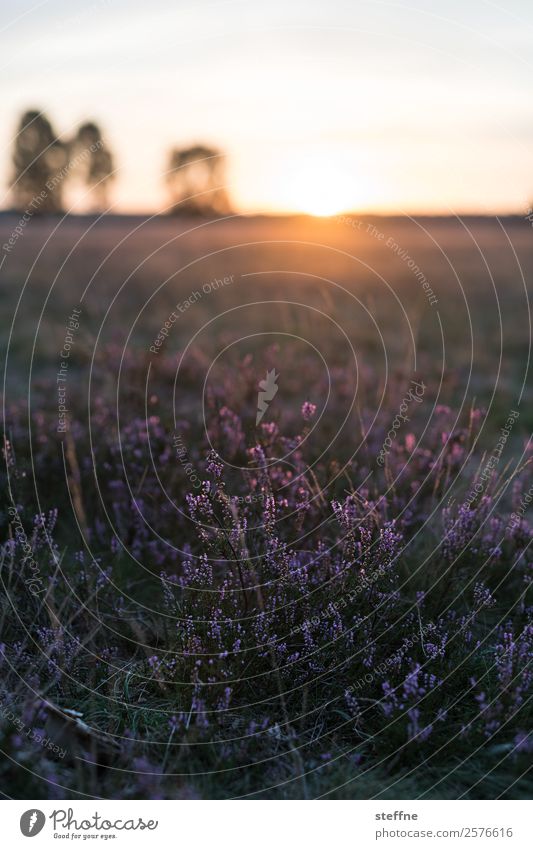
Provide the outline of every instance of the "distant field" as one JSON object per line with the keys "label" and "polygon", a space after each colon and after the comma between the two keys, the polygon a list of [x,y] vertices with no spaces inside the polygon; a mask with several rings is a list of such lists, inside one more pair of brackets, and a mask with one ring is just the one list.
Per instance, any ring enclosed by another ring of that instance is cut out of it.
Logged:
{"label": "distant field", "polygon": [[[101,329],[100,343],[123,345],[131,330],[128,347],[141,350],[150,344],[176,303],[184,301],[209,281],[233,275],[233,283],[198,299],[174,324],[164,350],[176,353],[202,324],[217,315],[215,330],[245,326],[317,335],[316,314],[294,303],[316,308],[341,323],[363,362],[372,364],[383,382],[386,352],[390,374],[399,364],[414,363],[414,341],[419,369],[448,377],[454,368],[456,391],[489,399],[497,373],[499,396],[507,398],[516,381],[522,381],[522,363],[527,360],[529,337],[526,286],[530,287],[533,273],[533,231],[529,222],[518,219],[410,219],[372,218],[362,220],[353,215],[330,220],[249,218],[207,222],[159,217],[147,222],[133,218],[32,220],[6,255],[0,275],[1,283],[3,344],[19,296],[24,285],[10,349],[9,381],[23,377],[28,342],[36,343],[35,372],[45,378],[66,318],[85,292],[78,353],[91,351],[95,335]],[[15,216],[0,216],[0,244],[5,244],[18,223]],[[279,301],[256,309],[222,315],[229,309],[253,301]],[[325,349],[335,336],[332,325],[320,328],[318,341]],[[204,351],[210,348],[212,333],[198,339]],[[431,290],[438,302],[427,300]]]}

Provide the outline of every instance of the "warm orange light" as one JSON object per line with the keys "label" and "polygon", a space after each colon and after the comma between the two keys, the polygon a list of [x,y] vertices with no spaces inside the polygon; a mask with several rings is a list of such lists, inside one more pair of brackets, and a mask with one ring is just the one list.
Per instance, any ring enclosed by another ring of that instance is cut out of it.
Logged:
{"label": "warm orange light", "polygon": [[354,173],[358,167],[351,156],[349,160],[335,151],[326,151],[301,156],[293,161],[284,163],[279,170],[279,186],[275,186],[279,207],[291,212],[301,212],[322,217],[335,215],[355,208],[368,203],[372,193],[361,177]]}

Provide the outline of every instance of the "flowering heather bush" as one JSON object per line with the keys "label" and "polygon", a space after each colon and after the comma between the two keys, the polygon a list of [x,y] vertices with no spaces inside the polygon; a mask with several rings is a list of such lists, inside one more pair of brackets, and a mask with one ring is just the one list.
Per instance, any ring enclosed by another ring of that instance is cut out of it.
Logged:
{"label": "flowering heather bush", "polygon": [[[383,466],[376,461],[395,414],[394,398],[376,413],[365,404],[342,422],[343,399],[351,393],[349,374],[335,366],[335,415],[323,416],[324,385],[308,363],[302,362],[307,398],[298,385],[284,387],[259,425],[254,424],[257,383],[268,367],[283,371],[272,349],[260,363],[246,356],[207,387],[203,418],[186,413],[186,400],[169,412],[175,365],[160,353],[147,390],[145,358],[130,355],[122,362],[118,404],[104,379],[119,370],[117,356],[110,348],[96,365],[100,370],[88,407],[76,400],[66,434],[57,434],[57,413],[43,384],[29,410],[20,405],[7,410],[2,520],[6,533],[2,548],[2,690],[0,710],[4,781],[18,798],[77,796],[176,798],[252,796],[307,797],[498,796],[527,794],[526,769],[530,755],[533,630],[530,590],[532,529],[518,505],[531,484],[528,447],[515,473],[492,474],[476,501],[466,504],[482,455],[476,444],[485,413],[475,409],[463,419],[442,405],[397,431]],[[193,355],[179,377],[184,396],[203,379],[201,358]]]}

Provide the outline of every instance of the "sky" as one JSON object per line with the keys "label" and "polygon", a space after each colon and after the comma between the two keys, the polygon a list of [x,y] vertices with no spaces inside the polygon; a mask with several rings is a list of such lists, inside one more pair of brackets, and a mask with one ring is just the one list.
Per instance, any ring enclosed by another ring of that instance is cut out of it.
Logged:
{"label": "sky", "polygon": [[526,212],[533,197],[533,3],[529,0],[408,0],[404,3],[375,0],[149,0],[33,0],[16,3],[0,0],[0,87],[3,107],[0,128],[0,206],[9,205],[10,152],[20,114],[29,107],[44,110],[59,136],[71,134],[82,120],[97,119],[115,156],[118,171],[111,197],[116,212],[152,212],[169,204],[164,178],[169,148],[201,141],[226,151],[228,190],[236,207],[245,212],[306,212],[325,214],[352,210],[374,212]]}

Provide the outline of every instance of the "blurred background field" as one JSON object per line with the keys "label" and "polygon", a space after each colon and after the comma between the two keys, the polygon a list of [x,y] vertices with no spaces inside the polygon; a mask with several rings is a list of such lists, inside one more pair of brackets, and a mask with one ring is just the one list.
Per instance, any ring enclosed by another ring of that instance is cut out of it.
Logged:
{"label": "blurred background field", "polygon": [[[341,216],[330,219],[303,217],[240,217],[211,221],[157,216],[153,218],[105,217],[35,218],[29,224],[2,266],[2,346],[11,332],[6,385],[24,393],[29,373],[29,359],[32,355],[31,381],[53,382],[65,326],[73,306],[83,310],[71,365],[81,369],[93,353],[98,332],[97,354],[110,344],[154,358],[148,349],[174,308],[200,289],[201,294],[176,320],[161,351],[177,358],[196,331],[201,331],[193,344],[211,357],[219,334],[236,335],[249,325],[250,333],[274,329],[310,338],[329,360],[343,357],[334,323],[325,321],[319,329],[314,308],[340,324],[356,351],[360,369],[369,366],[377,373],[376,398],[394,372],[408,368],[426,376],[448,402],[469,405],[474,400],[503,415],[522,388],[530,341],[528,300],[533,270],[533,231],[529,221],[519,218],[427,218]],[[0,243],[4,243],[18,222],[14,215],[0,215]],[[232,275],[233,283],[203,292],[202,285]],[[429,303],[417,270],[428,280],[437,302]],[[270,303],[235,311],[245,304],[266,301]],[[201,330],[210,320],[209,333]]]}
{"label": "blurred background field", "polygon": [[[420,371],[453,383],[456,399],[463,390],[487,403],[497,378],[499,399],[504,405],[521,383],[529,352],[528,294],[533,268],[533,234],[530,222],[519,218],[358,218],[354,215],[330,219],[256,217],[209,221],[156,217],[150,220],[125,217],[34,219],[2,266],[2,342],[5,346],[17,303],[19,309],[11,332],[9,380],[26,375],[27,357],[35,344],[33,377],[51,377],[57,361],[57,343],[71,310],[83,296],[81,325],[75,358],[78,363],[91,351],[99,328],[99,345],[110,342],[144,352],[174,307],[209,282],[234,274],[234,283],[205,293],[173,324],[164,352],[177,354],[195,331],[216,317],[216,329],[231,332],[234,313],[220,315],[231,308],[256,301],[294,301],[319,309],[341,324],[356,349],[361,364],[391,371],[414,361],[414,340]],[[314,335],[311,311],[274,303],[254,310],[254,326],[265,328],[274,320],[279,330]],[[422,271],[439,302],[431,305],[408,260]],[[0,240],[5,242],[18,221],[15,215],[0,215]],[[333,354],[327,332],[317,341],[325,353]],[[201,339],[203,347],[213,341],[209,334]]]}

